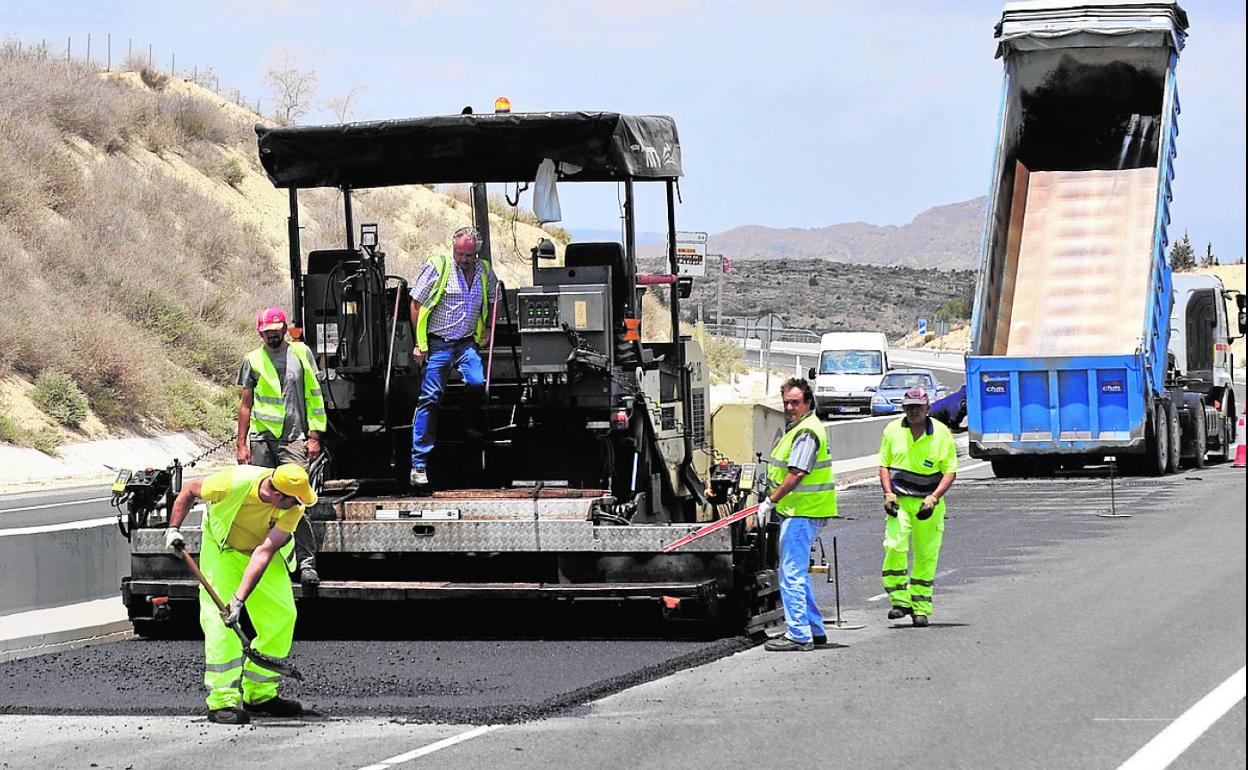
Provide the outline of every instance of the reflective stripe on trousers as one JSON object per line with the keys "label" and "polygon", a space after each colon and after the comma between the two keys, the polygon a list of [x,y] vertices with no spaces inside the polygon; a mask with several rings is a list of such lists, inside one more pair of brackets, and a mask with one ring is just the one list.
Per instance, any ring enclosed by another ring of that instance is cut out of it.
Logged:
{"label": "reflective stripe on trousers", "polygon": [[[932,593],[944,528],[945,500],[940,500],[931,517],[922,521],[915,518],[923,499],[915,497],[898,497],[899,509],[898,516],[885,516],[886,531],[883,543],[885,553],[882,570],[882,584],[893,606],[913,609],[915,614],[930,615],[932,611]],[[913,539],[914,561],[913,570],[909,569],[910,540]]]}
{"label": "reflective stripe on trousers", "polygon": [[[206,701],[208,709],[237,708],[241,698],[248,703],[262,702],[277,696],[279,677],[277,673],[244,659],[240,640],[234,631],[224,624],[218,610],[203,588],[199,593],[201,626],[205,641],[205,685],[210,689]],[[246,602],[246,610],[256,631],[252,649],[278,659],[285,658],[290,653],[296,614],[290,578],[281,559],[273,558]],[[200,567],[205,577],[223,599],[233,596],[241,581],[242,575],[250,559],[250,554],[228,549],[222,550],[209,538],[204,538],[200,557]]]}

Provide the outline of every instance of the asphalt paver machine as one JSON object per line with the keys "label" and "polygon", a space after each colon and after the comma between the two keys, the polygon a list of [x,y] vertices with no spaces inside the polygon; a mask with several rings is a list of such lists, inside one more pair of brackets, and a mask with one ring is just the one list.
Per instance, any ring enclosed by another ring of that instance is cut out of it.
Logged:
{"label": "asphalt paver machine", "polygon": [[[730,632],[756,629],[779,616],[774,542],[749,519],[665,554],[662,547],[748,503],[755,469],[716,458],[708,448],[707,373],[700,346],[676,331],[664,342],[643,341],[641,297],[650,286],[661,286],[674,331],[686,286],[678,276],[674,223],[682,154],[672,118],[597,112],[471,114],[326,126],[257,129],[260,160],[275,186],[288,190],[292,318],[319,361],[328,418],[327,461],[314,468],[323,496],[309,513],[318,536],[320,584],[314,589],[294,585],[299,601],[387,602],[554,599],[650,602],[662,617],[711,623]],[[453,376],[442,401],[429,469],[433,490],[409,488],[411,423],[422,376],[414,358],[407,282],[388,272],[376,225],[355,226],[351,191],[397,185],[469,184],[484,259],[491,259],[486,183],[534,183],[540,172],[559,183],[605,183],[618,188],[623,242],[569,243],[561,254],[545,239],[531,251],[531,285],[505,288],[494,307],[487,393],[474,393]],[[129,515],[133,573],[123,583],[123,597],[140,632],[150,633],[195,598],[195,583],[165,546],[155,502]],[[299,192],[309,188],[336,188],[342,193],[345,227],[343,248],[304,253],[300,245]],[[661,185],[666,192],[667,273],[639,275],[635,232],[638,185]],[[190,550],[197,551],[198,530],[183,526]]]}

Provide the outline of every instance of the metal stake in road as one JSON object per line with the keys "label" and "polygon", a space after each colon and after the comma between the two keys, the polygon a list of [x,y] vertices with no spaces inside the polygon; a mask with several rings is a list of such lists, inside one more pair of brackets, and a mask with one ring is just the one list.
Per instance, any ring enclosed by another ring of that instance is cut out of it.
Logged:
{"label": "metal stake in road", "polygon": [[1102,512],[1097,515],[1104,518],[1130,518],[1131,514],[1117,512],[1116,507],[1116,493],[1115,489],[1116,463],[1116,457],[1109,457],[1110,478],[1111,504],[1111,512]]}
{"label": "metal stake in road", "polygon": [[837,539],[834,535],[832,542],[833,546],[833,581],[835,585],[836,611],[836,620],[830,624],[825,624],[825,628],[833,628],[837,630],[858,630],[864,628],[866,624],[861,624],[849,623],[841,618],[841,604],[839,586],[839,564],[837,544]]}

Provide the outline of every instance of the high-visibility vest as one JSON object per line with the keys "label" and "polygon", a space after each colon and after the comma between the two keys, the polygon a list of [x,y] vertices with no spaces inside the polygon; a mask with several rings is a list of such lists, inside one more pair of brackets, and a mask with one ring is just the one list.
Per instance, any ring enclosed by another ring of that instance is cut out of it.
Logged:
{"label": "high-visibility vest", "polygon": [[916,440],[904,417],[889,423],[883,431],[879,456],[881,464],[888,469],[893,490],[896,495],[922,498],[934,493],[945,473],[956,472],[956,444],[948,427],[938,420],[927,418],[924,434]]}
{"label": "high-visibility vest", "polygon": [[813,468],[806,474],[795,488],[784,496],[776,505],[775,510],[779,515],[818,518],[837,516],[837,500],[835,488],[835,479],[824,426],[813,410],[784,434],[772,450],[768,473],[769,489],[773,490],[781,484],[789,472],[789,460],[794,442],[801,434],[810,434],[816,439],[818,447]]}
{"label": "high-visibility vest", "polygon": [[[221,501],[210,503],[203,520],[203,536],[217,543],[218,547],[223,550],[228,547],[226,541],[234,521],[249,492],[262,478],[272,475],[275,469],[248,465],[236,465],[223,468],[218,474],[227,474],[231,489]],[[295,541],[292,533],[279,552],[289,571],[293,572],[297,565],[294,551]],[[274,510],[279,515],[284,512],[274,506]]]}
{"label": "high-visibility vest", "polygon": [[[453,263],[452,259],[446,255],[435,255],[428,260],[437,268],[438,278],[431,293],[425,302],[420,305],[415,332],[417,346],[423,351],[429,351],[428,336],[428,323],[432,310],[443,297]],[[480,260],[480,279],[482,283],[482,300],[475,331],[474,338],[478,345],[484,345],[489,301],[489,287],[490,263],[486,260]]]}
{"label": "high-visibility vest", "polygon": [[[248,353],[247,358],[252,370],[258,374],[258,380],[253,392],[253,401],[250,422],[250,430],[258,434],[266,431],[276,438],[281,438],[286,412],[282,388],[283,384],[265,347],[260,347]],[[309,347],[301,342],[293,341],[288,344],[303,368],[305,406],[309,430],[320,432],[326,430],[326,416],[324,399],[315,374],[316,370]]]}

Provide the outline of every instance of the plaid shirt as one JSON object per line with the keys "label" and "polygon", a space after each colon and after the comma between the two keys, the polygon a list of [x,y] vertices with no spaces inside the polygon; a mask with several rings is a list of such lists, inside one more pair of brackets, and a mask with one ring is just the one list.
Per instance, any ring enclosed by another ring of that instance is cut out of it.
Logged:
{"label": "plaid shirt", "polygon": [[[483,298],[480,276],[481,264],[479,260],[475,263],[471,281],[465,282],[463,271],[452,261],[444,292],[438,303],[430,309],[427,333],[446,339],[455,340],[472,337],[475,333]],[[433,291],[438,281],[438,271],[432,262],[426,262],[412,283],[410,292],[413,300],[424,305]],[[491,271],[488,279],[490,295],[497,296],[497,276]]]}

